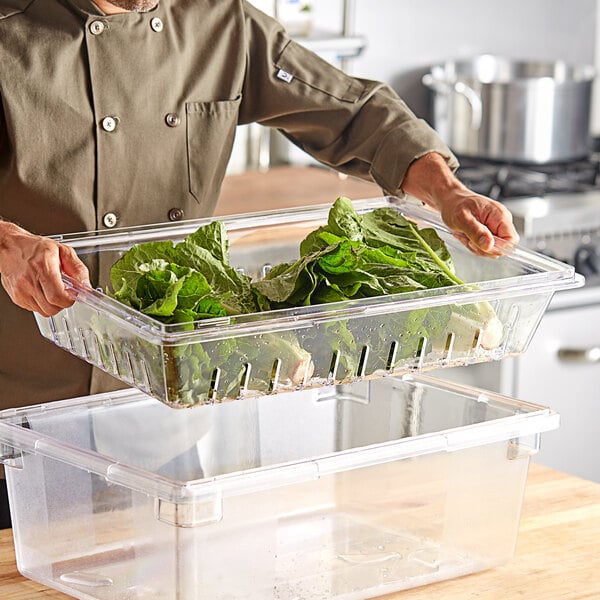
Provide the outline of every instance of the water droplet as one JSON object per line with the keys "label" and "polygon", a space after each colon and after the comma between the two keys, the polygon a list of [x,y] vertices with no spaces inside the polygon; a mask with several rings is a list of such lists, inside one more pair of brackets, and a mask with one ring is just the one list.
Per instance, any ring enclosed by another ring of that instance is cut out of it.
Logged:
{"label": "water droplet", "polygon": [[91,587],[101,587],[113,585],[113,580],[109,577],[94,573],[79,571],[74,571],[74,572],[62,574],[59,579],[66,583]]}

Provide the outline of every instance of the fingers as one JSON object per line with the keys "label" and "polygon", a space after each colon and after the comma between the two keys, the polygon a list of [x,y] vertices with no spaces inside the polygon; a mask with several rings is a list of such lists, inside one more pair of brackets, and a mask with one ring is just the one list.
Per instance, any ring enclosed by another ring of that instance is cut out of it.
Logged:
{"label": "fingers", "polygon": [[503,205],[489,198],[468,191],[459,195],[446,204],[445,210],[442,216],[447,225],[455,232],[460,235],[456,237],[475,254],[483,256],[497,257],[505,253],[514,244],[518,243],[519,236],[512,222],[512,215]]}
{"label": "fingers", "polygon": [[39,289],[42,293],[36,295],[35,299],[45,313],[51,312],[54,314],[60,310],[68,307],[73,304],[73,299],[69,294],[65,286],[61,276],[59,252],[57,248],[55,253],[52,253],[50,259],[44,266],[38,276]]}
{"label": "fingers", "polygon": [[66,289],[61,275],[62,257],[67,256],[64,260],[71,272],[87,280],[87,270],[83,264],[79,265],[72,249],[65,247],[52,240],[20,230],[10,238],[10,243],[6,245],[1,257],[0,265],[2,275],[1,282],[14,303],[27,310],[34,311],[44,316],[49,317],[72,305],[74,301]]}
{"label": "fingers", "polygon": [[5,288],[15,303],[25,309],[37,312],[44,316],[51,316],[72,305],[74,301],[67,292],[60,276],[60,271],[50,262],[43,266],[36,265],[37,268],[26,267],[20,273],[11,275],[7,277],[3,275],[2,281]]}
{"label": "fingers", "polygon": [[512,221],[512,216],[509,212],[509,216],[501,220],[501,221],[498,225],[498,231],[497,236],[502,239],[512,244],[516,244],[520,241],[520,237],[515,228]]}
{"label": "fingers", "polygon": [[456,224],[450,224],[455,233],[455,237],[474,253],[480,256],[497,256],[500,254],[499,249],[495,247],[495,241],[494,236],[488,227],[476,218],[473,213],[467,210],[463,210],[455,214]]}
{"label": "fingers", "polygon": [[500,203],[487,198],[483,197],[485,204],[485,208],[479,215],[482,223],[497,237],[510,244],[516,244],[519,240],[519,236],[514,226],[512,215],[505,206]]}
{"label": "fingers", "polygon": [[453,236],[458,240],[465,246],[474,254],[484,257],[496,257],[501,254],[494,246],[488,250],[481,249],[478,245],[474,244],[465,234],[459,233],[453,233]]}
{"label": "fingers", "polygon": [[84,263],[79,258],[73,248],[69,246],[59,245],[59,255],[61,267],[61,271],[67,275],[78,281],[87,287],[91,287],[88,270]]}
{"label": "fingers", "polygon": [[63,294],[56,293],[52,286],[42,279],[38,280],[30,276],[8,278],[3,276],[2,283],[8,294],[15,304],[27,310],[33,311],[47,317],[57,314],[62,309],[72,305],[73,301],[64,290],[63,285]]}
{"label": "fingers", "polygon": [[494,236],[488,227],[477,219],[473,214],[466,212],[463,218],[463,226],[462,230],[466,235],[471,246],[479,249],[483,252],[490,252],[494,246]]}

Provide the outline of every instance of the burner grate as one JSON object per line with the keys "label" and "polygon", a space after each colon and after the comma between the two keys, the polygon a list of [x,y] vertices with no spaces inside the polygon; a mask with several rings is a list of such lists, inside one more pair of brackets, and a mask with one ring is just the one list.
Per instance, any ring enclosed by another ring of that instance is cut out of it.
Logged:
{"label": "burner grate", "polygon": [[492,162],[481,159],[463,158],[457,176],[469,187],[478,193],[500,200],[511,198],[530,196],[539,196],[559,192],[579,192],[600,189],[600,154],[593,154],[584,159],[563,163],[556,163],[545,165],[528,165]]}

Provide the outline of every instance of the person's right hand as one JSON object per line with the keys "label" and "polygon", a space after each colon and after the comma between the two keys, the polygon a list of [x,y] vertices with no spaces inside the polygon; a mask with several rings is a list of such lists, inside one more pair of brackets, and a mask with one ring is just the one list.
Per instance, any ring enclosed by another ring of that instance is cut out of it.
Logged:
{"label": "person's right hand", "polygon": [[2,221],[0,225],[0,272],[2,285],[14,303],[25,309],[37,312],[46,317],[57,314],[61,309],[71,306],[74,301],[67,291],[61,277],[61,273],[67,274],[85,285],[90,287],[88,270],[78,257],[73,249],[48,238],[30,233],[12,223]]}

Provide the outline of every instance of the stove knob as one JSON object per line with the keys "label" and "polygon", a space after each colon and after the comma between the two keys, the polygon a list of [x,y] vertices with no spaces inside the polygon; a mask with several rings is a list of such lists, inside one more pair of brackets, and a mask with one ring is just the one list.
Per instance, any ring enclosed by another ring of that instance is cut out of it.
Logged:
{"label": "stove knob", "polygon": [[600,272],[600,249],[596,247],[588,245],[583,245],[578,248],[575,253],[574,262],[575,270],[586,277],[599,274]]}

